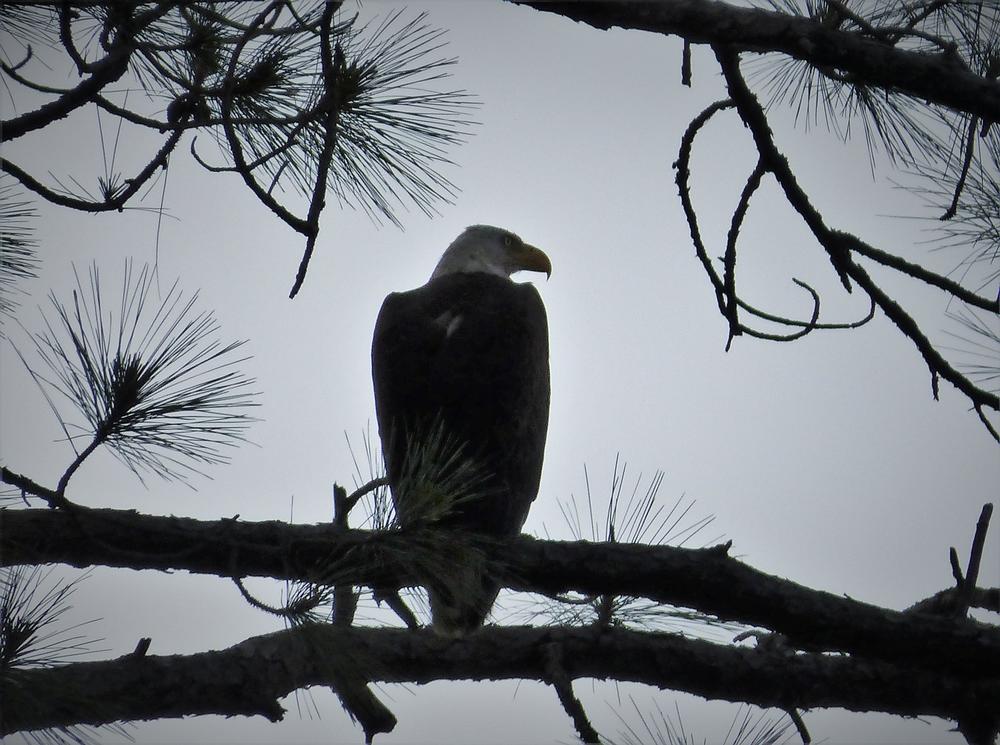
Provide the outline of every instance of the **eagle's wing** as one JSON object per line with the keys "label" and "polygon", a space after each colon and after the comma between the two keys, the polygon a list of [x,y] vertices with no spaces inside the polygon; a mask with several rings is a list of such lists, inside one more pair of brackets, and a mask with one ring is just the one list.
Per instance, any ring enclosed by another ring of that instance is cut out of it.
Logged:
{"label": "eagle's wing", "polygon": [[372,350],[372,364],[377,416],[387,471],[397,504],[407,496],[397,493],[408,449],[412,450],[414,437],[424,438],[432,427],[440,426],[446,435],[464,444],[464,454],[473,458],[490,481],[478,499],[461,503],[448,523],[490,535],[512,535],[519,531],[539,487],[549,410],[548,324],[541,299],[532,284],[516,284],[505,278],[478,273],[444,275],[412,291],[388,295],[377,319]]}

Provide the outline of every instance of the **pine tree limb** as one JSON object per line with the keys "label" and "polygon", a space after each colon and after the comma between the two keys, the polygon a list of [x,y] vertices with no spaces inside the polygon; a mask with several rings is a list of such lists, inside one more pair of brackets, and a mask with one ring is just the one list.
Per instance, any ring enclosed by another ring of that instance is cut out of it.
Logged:
{"label": "pine tree limb", "polygon": [[[124,657],[108,661],[77,663],[57,668],[11,671],[5,682],[5,702],[31,698],[31,705],[5,705],[0,720],[0,736],[28,728],[204,714],[262,715],[275,722],[284,716],[278,699],[297,689],[313,685],[337,686],[337,669],[349,668],[369,682],[422,684],[438,680],[547,679],[546,649],[555,642],[563,651],[563,664],[568,678],[592,677],[644,683],[661,688],[686,690],[700,696],[784,708],[841,708],[858,711],[879,711],[907,716],[932,715],[954,720],[975,721],[996,730],[1000,717],[994,703],[1000,699],[1000,677],[979,678],[934,674],[905,665],[809,653],[790,655],[759,649],[721,645],[680,636],[615,629],[511,627],[489,627],[462,639],[444,639],[430,631],[378,628],[341,628],[325,625],[278,632],[248,639],[227,649],[187,655]],[[46,694],[60,690],[59,698]]]}
{"label": "pine tree limb", "polygon": [[[757,570],[729,556],[722,548],[694,549],[634,544],[550,541],[522,536],[508,543],[481,547],[502,572],[501,583],[510,589],[554,595],[574,590],[587,595],[623,594],[694,609],[725,619],[786,634],[793,646],[834,650],[915,664],[944,671],[981,676],[985,670],[1000,669],[1000,629],[928,615],[897,612],[806,587]],[[251,523],[234,520],[200,521],[187,518],[142,515],[136,512],[77,507],[71,512],[36,509],[0,511],[0,565],[62,563],[80,567],[97,565],[147,569],[179,569],[222,576],[258,576],[321,582],[335,566],[338,582],[382,588],[424,584],[431,578],[414,576],[415,553],[435,544],[425,536],[395,531],[374,532],[339,529],[331,525],[291,525],[278,521]]]}
{"label": "pine tree limb", "polygon": [[600,29],[616,27],[680,36],[690,43],[725,45],[736,51],[757,52],[779,52],[822,69],[829,68],[873,86],[976,115],[989,122],[1000,121],[1000,82],[974,74],[954,53],[910,51],[860,34],[826,25],[821,20],[760,9],[740,7],[716,0],[671,0],[667,2],[529,2],[525,0],[510,0],[516,4],[528,5],[540,11],[558,14]]}

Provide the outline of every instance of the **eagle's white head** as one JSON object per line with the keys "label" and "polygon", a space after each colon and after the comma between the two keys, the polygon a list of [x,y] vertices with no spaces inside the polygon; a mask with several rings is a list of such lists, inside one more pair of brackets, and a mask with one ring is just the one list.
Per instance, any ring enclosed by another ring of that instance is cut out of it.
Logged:
{"label": "eagle's white head", "polygon": [[467,228],[451,243],[442,256],[432,274],[431,279],[449,274],[482,272],[508,278],[515,272],[522,270],[544,272],[548,277],[551,273],[551,263],[546,254],[539,249],[527,243],[510,231],[487,225],[474,225]]}

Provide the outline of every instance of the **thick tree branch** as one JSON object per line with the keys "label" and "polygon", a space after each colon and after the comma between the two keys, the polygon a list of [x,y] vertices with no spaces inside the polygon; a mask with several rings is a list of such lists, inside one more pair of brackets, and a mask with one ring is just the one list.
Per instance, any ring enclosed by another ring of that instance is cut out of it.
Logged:
{"label": "thick tree branch", "polygon": [[663,2],[529,2],[525,0],[511,0],[546,12],[555,13],[600,29],[618,27],[681,36],[689,42],[725,45],[736,51],[759,52],[780,52],[821,69],[828,68],[886,90],[897,91],[956,110],[976,115],[987,121],[1000,121],[1000,82],[976,75],[955,55],[947,52],[921,52],[904,50],[885,42],[829,26],[816,19],[751,8],[739,7],[715,0],[670,0]]}
{"label": "thick tree branch", "polygon": [[[727,555],[726,548],[696,549],[631,544],[547,541],[522,536],[508,544],[482,547],[496,565],[504,587],[553,595],[574,590],[590,595],[612,594],[645,597],[663,603],[696,609],[723,619],[779,631],[795,645],[896,660],[979,676],[989,669],[1000,669],[1000,631],[969,622],[896,612],[809,588],[757,570]],[[251,523],[234,520],[207,521],[76,507],[70,515],[58,510],[16,509],[0,510],[0,565],[63,563],[80,567],[98,565],[160,570],[179,569],[222,576],[262,576],[318,582],[329,581],[382,588],[426,583],[427,578],[414,576],[415,556],[434,540],[404,531],[371,532],[339,529],[331,525],[291,525],[278,521]]]}
{"label": "thick tree branch", "polygon": [[463,639],[443,639],[430,631],[343,628],[323,624],[251,638],[225,650],[182,656],[127,656],[110,661],[78,663],[58,668],[13,671],[6,680],[6,704],[0,716],[0,736],[24,729],[83,723],[93,724],[199,714],[262,715],[274,721],[284,716],[277,699],[297,689],[314,685],[337,686],[338,671],[348,668],[369,682],[422,684],[437,680],[547,679],[547,650],[558,645],[566,678],[609,678],[689,691],[706,698],[745,701],[764,707],[795,708],[837,707],[852,710],[875,710],[907,716],[933,715],[955,720],[972,717],[990,721],[995,729],[1000,714],[994,705],[1000,698],[1000,677],[972,678],[935,674],[902,665],[817,654],[786,654],[774,650],[721,645],[680,636],[615,629],[522,627],[489,627]]}

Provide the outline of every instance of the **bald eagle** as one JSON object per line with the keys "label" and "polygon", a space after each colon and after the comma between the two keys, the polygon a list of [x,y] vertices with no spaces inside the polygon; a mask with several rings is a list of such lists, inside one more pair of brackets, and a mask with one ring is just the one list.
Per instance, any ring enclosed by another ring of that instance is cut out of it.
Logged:
{"label": "bald eagle", "polygon": [[[547,318],[541,298],[533,285],[512,282],[510,274],[523,270],[551,273],[549,257],[508,230],[477,224],[466,229],[447,248],[425,286],[387,296],[377,318],[372,349],[372,367],[379,434],[398,521],[404,527],[425,523],[475,536],[507,537],[519,534],[539,487],[550,399]],[[483,625],[500,586],[470,567],[450,567],[452,590],[429,588],[433,627],[442,634],[462,635]]]}

